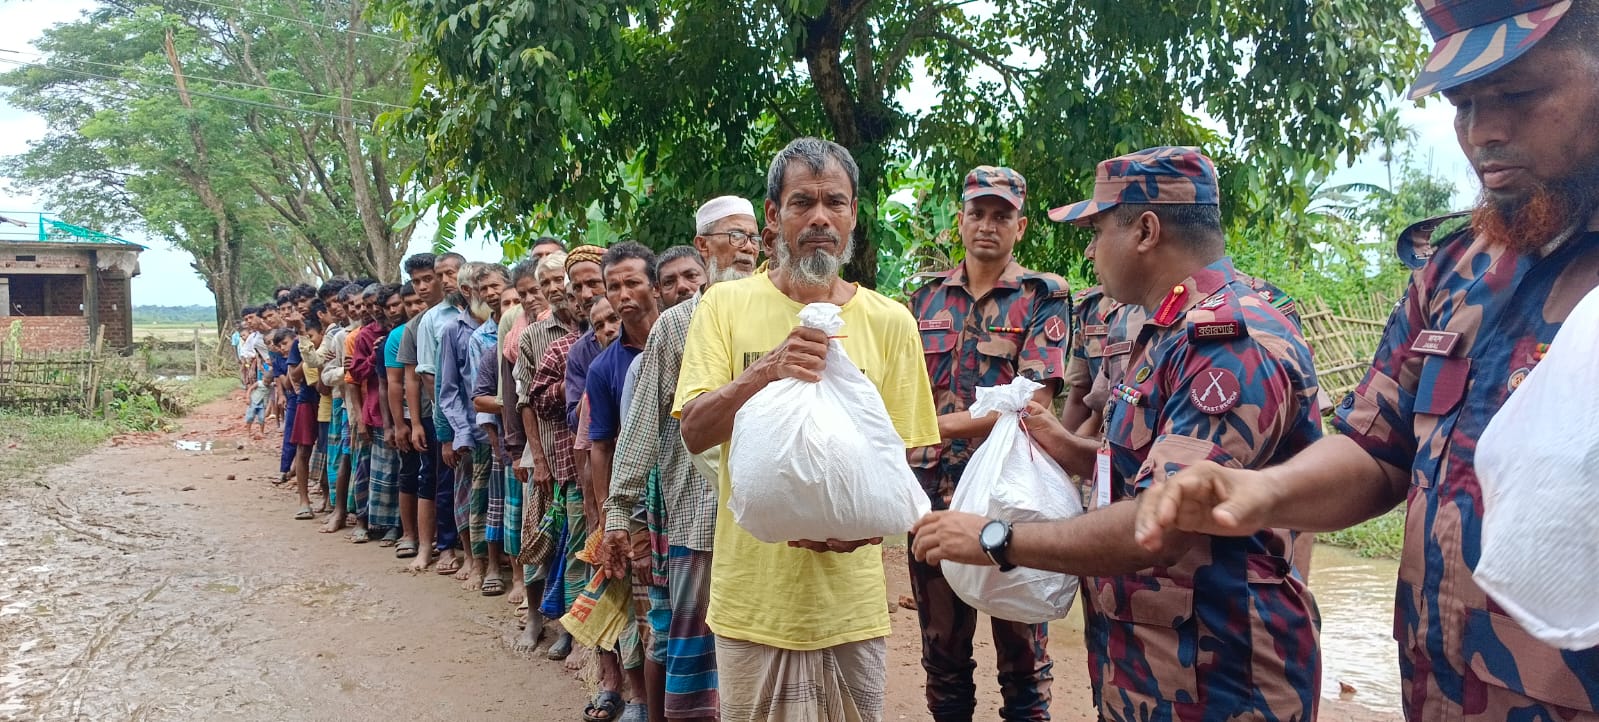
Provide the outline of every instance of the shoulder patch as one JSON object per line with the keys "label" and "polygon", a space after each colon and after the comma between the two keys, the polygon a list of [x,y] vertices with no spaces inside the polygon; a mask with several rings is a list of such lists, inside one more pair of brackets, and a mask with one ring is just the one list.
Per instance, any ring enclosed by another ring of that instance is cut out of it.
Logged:
{"label": "shoulder patch", "polygon": [[1073,300],[1078,303],[1082,303],[1087,301],[1092,298],[1098,297],[1104,294],[1102,287],[1097,285],[1082,290],[1076,293]]}
{"label": "shoulder patch", "polygon": [[1032,281],[1042,285],[1049,298],[1054,299],[1068,299],[1072,297],[1069,285],[1065,279],[1055,274],[1039,271],[1025,270],[1022,277],[1023,281]]}
{"label": "shoulder patch", "polygon": [[1470,213],[1462,212],[1427,219],[1413,224],[1400,233],[1396,243],[1397,256],[1408,268],[1415,270],[1424,267],[1436,251],[1437,247],[1463,235],[1464,228],[1454,229],[1442,235],[1436,233],[1445,226],[1452,226],[1453,222],[1468,218]]}

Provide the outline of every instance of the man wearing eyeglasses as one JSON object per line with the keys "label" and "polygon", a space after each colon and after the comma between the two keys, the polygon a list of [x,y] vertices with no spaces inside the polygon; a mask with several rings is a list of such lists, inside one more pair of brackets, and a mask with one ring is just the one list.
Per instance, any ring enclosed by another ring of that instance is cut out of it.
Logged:
{"label": "man wearing eyeglasses", "polygon": [[[717,679],[713,637],[706,623],[712,553],[719,500],[714,481],[720,462],[718,449],[691,456],[683,442],[679,421],[671,413],[690,326],[702,289],[696,288],[689,298],[662,312],[638,358],[638,380],[620,432],[605,509],[606,573],[613,578],[623,578],[631,561],[635,571],[649,563],[649,614],[652,640],[647,653],[665,675],[659,685],[646,678],[646,686],[661,693],[649,701],[669,720],[715,719],[718,715]],[[697,212],[694,246],[705,262],[709,283],[738,280],[752,275],[758,236],[753,204],[743,197],[723,196],[705,203]],[[652,553],[633,546],[634,510],[644,501]],[[655,470],[658,488],[649,480]]]}
{"label": "man wearing eyeglasses", "polygon": [[[975,399],[976,387],[1004,385],[1020,374],[1043,384],[1035,399],[1047,406],[1063,384],[1070,313],[1070,289],[1061,277],[1024,268],[1013,259],[1013,249],[1028,227],[1024,211],[1026,181],[1019,173],[1007,168],[980,166],[966,176],[958,225],[966,256],[960,265],[933,278],[911,296],[911,310],[917,318],[938,417],[941,445],[913,450],[910,461],[937,511],[948,508],[955,486],[979,441],[991,431],[995,417],[973,418],[966,410]],[[922,632],[922,655],[929,711],[936,722],[971,721],[975,707],[972,649],[977,613],[953,594],[938,565],[910,560],[911,579]],[[1052,663],[1047,651],[1047,624],[1029,625],[994,618],[992,625],[1003,705],[999,715],[1006,720],[1048,720]]]}

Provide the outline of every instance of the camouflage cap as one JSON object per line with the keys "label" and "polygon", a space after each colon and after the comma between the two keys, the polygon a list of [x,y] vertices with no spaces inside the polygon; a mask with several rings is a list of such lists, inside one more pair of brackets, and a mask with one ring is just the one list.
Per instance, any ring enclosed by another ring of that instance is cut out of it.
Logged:
{"label": "camouflage cap", "polygon": [[1433,52],[1409,91],[1409,99],[1416,99],[1466,83],[1489,74],[1516,60],[1546,35],[1571,8],[1572,0],[1417,0],[1418,8],[1435,42]]}
{"label": "camouflage cap", "polygon": [[1148,204],[1219,205],[1219,194],[1214,163],[1194,147],[1155,147],[1103,161],[1097,167],[1094,193],[1091,199],[1051,210],[1048,214],[1050,219],[1057,222],[1085,223],[1094,216],[1123,203]]}
{"label": "camouflage cap", "polygon": [[961,199],[963,203],[978,197],[991,196],[1002,198],[1020,210],[1023,205],[1026,194],[1026,181],[1020,173],[1008,168],[984,165],[974,168],[966,177]]}

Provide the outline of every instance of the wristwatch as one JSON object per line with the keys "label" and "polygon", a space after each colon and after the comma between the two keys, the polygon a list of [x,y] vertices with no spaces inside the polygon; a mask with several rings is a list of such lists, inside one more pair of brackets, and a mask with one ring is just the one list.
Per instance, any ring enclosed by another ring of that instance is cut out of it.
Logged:
{"label": "wristwatch", "polygon": [[1008,549],[1011,542],[1013,529],[1010,522],[1001,520],[990,520],[981,530],[979,536],[979,542],[983,551],[998,567],[999,571],[1006,572],[1016,569],[1016,565],[1010,563],[1008,559]]}

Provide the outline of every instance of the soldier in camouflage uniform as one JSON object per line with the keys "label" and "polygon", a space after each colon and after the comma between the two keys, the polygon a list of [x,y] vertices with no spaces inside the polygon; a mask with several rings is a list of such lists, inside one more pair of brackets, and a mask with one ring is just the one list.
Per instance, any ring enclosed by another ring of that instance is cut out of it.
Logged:
{"label": "soldier in camouflage uniform", "polygon": [[1138,497],[1187,466],[1209,461],[1256,469],[1279,463],[1321,436],[1314,403],[1317,386],[1308,348],[1293,323],[1242,280],[1225,254],[1214,169],[1209,159],[1190,148],[1155,148],[1100,163],[1093,199],[1050,212],[1054,220],[1092,224],[1096,236],[1088,250],[1108,294],[1148,313],[1133,338],[1124,374],[1110,396],[1103,442],[1071,435],[1049,413],[1033,413],[1026,421],[1033,438],[1065,468],[1094,478],[1094,509],[1078,518],[1052,523],[1015,525],[952,512],[934,513],[917,524],[914,554],[924,561],[1011,564],[1081,575],[1093,696],[1101,718],[1113,720],[1315,719],[1318,704],[1320,660],[1315,604],[1293,565],[1294,532],[1270,528],[1245,537],[1173,535],[1159,554],[1138,546],[1132,534]]}
{"label": "soldier in camouflage uniform", "polygon": [[[919,324],[943,444],[912,451],[910,461],[937,509],[945,509],[974,448],[991,429],[995,416],[974,419],[965,410],[975,399],[976,387],[1004,385],[1020,374],[1044,384],[1037,397],[1047,404],[1060,389],[1069,325],[1069,290],[1065,281],[1056,275],[1028,270],[1014,261],[1011,250],[1026,230],[1024,178],[1010,169],[980,165],[966,177],[959,228],[967,257],[958,267],[937,275],[911,295],[910,306]],[[972,644],[978,614],[951,591],[939,567],[910,560],[911,579],[921,625],[928,706],[935,721],[971,720],[975,707]],[[1006,720],[1048,720],[1052,663],[1047,652],[1047,624],[1031,625],[996,619],[992,621],[1003,704],[999,715]]]}
{"label": "soldier in camouflage uniform", "polygon": [[1396,598],[1395,621],[1406,716],[1412,720],[1599,720],[1599,648],[1560,650],[1531,636],[1473,581],[1482,549],[1483,494],[1475,466],[1476,445],[1486,426],[1541,357],[1578,301],[1599,285],[1599,86],[1599,2],[1422,0],[1422,15],[1439,44],[1412,89],[1412,98],[1440,92],[1457,108],[1456,133],[1484,188],[1469,228],[1432,238],[1443,218],[1416,225],[1400,239],[1401,256],[1414,268],[1405,298],[1395,309],[1365,379],[1340,403],[1335,424],[1340,431],[1265,476],[1205,466],[1173,479],[1140,510],[1139,538],[1152,548],[1172,529],[1238,534],[1263,525],[1301,525],[1331,530],[1351,525],[1405,503],[1406,527]]}

